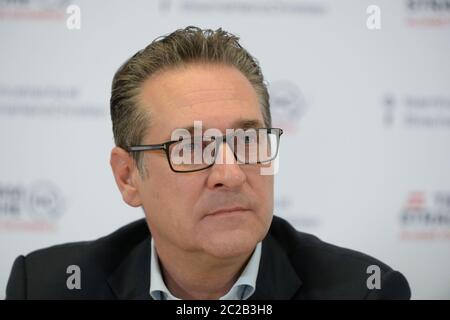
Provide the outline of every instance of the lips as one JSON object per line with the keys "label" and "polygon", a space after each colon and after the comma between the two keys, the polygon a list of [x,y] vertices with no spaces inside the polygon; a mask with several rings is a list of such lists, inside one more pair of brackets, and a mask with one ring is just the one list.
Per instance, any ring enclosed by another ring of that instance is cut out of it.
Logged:
{"label": "lips", "polygon": [[248,211],[249,209],[242,207],[231,207],[229,208],[224,208],[220,209],[208,214],[208,216],[211,215],[215,215],[231,213],[235,212],[244,211]]}

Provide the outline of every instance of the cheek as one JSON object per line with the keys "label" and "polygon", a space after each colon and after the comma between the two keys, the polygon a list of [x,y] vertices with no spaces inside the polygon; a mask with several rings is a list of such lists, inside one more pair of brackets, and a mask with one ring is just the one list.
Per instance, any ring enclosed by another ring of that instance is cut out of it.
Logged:
{"label": "cheek", "polygon": [[254,177],[251,184],[253,189],[256,194],[257,198],[262,200],[263,202],[264,200],[264,205],[270,205],[273,203],[274,181],[273,176],[267,176],[259,175]]}
{"label": "cheek", "polygon": [[150,176],[143,195],[143,202],[145,211],[150,222],[160,229],[164,229],[168,228],[182,232],[182,230],[192,228],[193,209],[200,194],[202,185],[200,179],[192,179],[192,177],[175,174],[166,174],[162,177]]}
{"label": "cheek", "polygon": [[258,219],[263,226],[267,229],[269,228],[272,220],[274,205],[273,193],[274,191],[274,176],[265,176],[258,174],[253,175],[248,175],[248,182],[252,193],[252,197],[256,203],[257,213]]}
{"label": "cheek", "polygon": [[259,204],[259,210],[260,218],[263,220],[264,224],[270,224],[273,213],[274,207],[274,183],[273,176],[260,176],[256,179],[255,184],[255,191]]}
{"label": "cheek", "polygon": [[274,208],[274,181],[273,176],[261,176],[260,181],[260,189],[258,189],[258,198],[261,199],[261,207],[259,208],[260,212],[261,218],[262,223],[265,229],[264,232],[264,237],[269,229],[272,221]]}
{"label": "cheek", "polygon": [[198,179],[178,179],[174,182],[174,186],[171,190],[170,201],[172,206],[177,209],[180,217],[187,223],[188,221],[193,219],[195,205],[199,198],[200,197],[203,185]]}

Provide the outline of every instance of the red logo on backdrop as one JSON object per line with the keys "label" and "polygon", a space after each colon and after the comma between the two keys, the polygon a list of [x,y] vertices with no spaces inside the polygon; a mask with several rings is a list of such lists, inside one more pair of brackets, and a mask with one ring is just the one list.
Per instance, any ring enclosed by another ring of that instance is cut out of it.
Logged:
{"label": "red logo on backdrop", "polygon": [[437,192],[428,194],[422,191],[413,191],[407,197],[401,215],[400,223],[401,229],[400,237],[404,240],[423,240],[450,239],[450,192]]}
{"label": "red logo on backdrop", "polygon": [[450,27],[450,0],[405,0],[407,11],[406,22],[409,27],[416,28],[435,28]]}
{"label": "red logo on backdrop", "polygon": [[0,20],[61,20],[67,18],[66,13],[66,9],[71,3],[71,1],[67,0],[0,0]]}

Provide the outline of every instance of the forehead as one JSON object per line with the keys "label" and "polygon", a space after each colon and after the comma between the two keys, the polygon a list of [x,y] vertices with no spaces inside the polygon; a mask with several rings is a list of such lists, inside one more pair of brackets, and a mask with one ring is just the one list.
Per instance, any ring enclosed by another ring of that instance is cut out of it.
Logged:
{"label": "forehead", "polygon": [[263,118],[257,96],[253,87],[246,77],[238,70],[231,66],[207,64],[194,64],[161,72],[153,76],[144,82],[139,99],[141,107],[150,113],[151,123],[149,133],[154,137],[170,136],[172,130],[192,126],[194,121],[202,121],[203,128],[217,128],[224,131],[228,128],[232,128],[238,121],[256,120],[263,123]]}

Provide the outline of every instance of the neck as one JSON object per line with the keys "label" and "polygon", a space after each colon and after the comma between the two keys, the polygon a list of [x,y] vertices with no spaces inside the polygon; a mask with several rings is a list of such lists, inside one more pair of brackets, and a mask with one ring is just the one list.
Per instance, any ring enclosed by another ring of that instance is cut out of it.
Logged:
{"label": "neck", "polygon": [[199,299],[203,300],[212,299],[218,299],[223,296],[228,292],[239,277],[253,252],[249,252],[241,256],[229,258],[218,258],[199,251],[187,253],[173,246],[162,245],[161,243],[155,241],[155,247],[159,260],[165,284],[173,295],[181,299],[187,299],[192,300]]}

